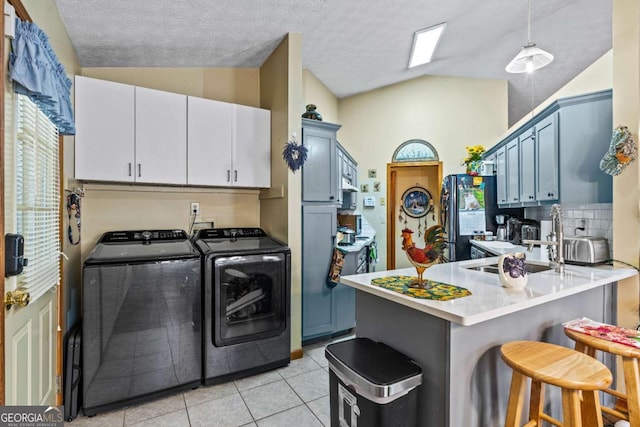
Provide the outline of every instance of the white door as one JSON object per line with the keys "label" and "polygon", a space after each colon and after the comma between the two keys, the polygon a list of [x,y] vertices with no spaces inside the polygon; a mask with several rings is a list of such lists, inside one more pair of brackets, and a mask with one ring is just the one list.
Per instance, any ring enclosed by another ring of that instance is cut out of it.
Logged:
{"label": "white door", "polygon": [[271,129],[271,115],[269,110],[239,105],[236,105],[236,119],[233,159],[234,168],[233,175],[233,185],[243,187],[261,187],[266,188],[270,187],[271,177],[271,139],[270,135]]}
{"label": "white door", "polygon": [[[50,406],[56,404],[56,324],[57,302],[55,293],[50,292],[23,308],[14,308],[5,311],[5,373],[6,377],[5,386],[6,405],[45,405]],[[4,290],[9,291],[10,287]]]}
{"label": "white door", "polygon": [[135,87],[135,151],[136,163],[135,178],[136,182],[148,183],[187,184],[187,116],[187,97],[184,95],[144,88]]}
{"label": "white door", "polygon": [[187,183],[191,185],[204,185],[227,186],[231,185],[232,164],[231,163],[232,153],[231,149],[232,145],[233,120],[234,108],[233,104],[200,98],[188,97],[188,124],[187,128],[188,136],[187,148],[188,154],[188,174]]}
{"label": "white door", "polygon": [[[30,260],[22,273],[5,279],[5,292],[13,291],[19,287],[26,287],[31,294],[32,302],[24,308],[15,303],[10,309],[4,309],[5,333],[5,401],[7,405],[56,405],[57,333],[57,288],[60,278],[60,223],[59,152],[57,131],[32,102],[23,97],[12,103],[16,108],[7,109],[5,147],[5,204],[4,208],[5,232],[24,235],[24,257]],[[4,253],[7,258],[14,252],[7,246]],[[21,120],[17,121],[10,115],[14,112],[20,115]],[[5,99],[11,100],[12,94],[5,93]]]}
{"label": "white door", "polygon": [[76,126],[75,149],[75,178],[80,179],[134,182],[134,122],[134,86],[80,76],[75,76],[75,110]]}

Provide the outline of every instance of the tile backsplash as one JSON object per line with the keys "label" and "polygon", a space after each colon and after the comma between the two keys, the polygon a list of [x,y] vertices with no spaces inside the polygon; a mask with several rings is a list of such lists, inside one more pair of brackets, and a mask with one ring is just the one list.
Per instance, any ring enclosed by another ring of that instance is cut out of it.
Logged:
{"label": "tile backsplash", "polygon": [[[613,215],[612,203],[595,203],[593,204],[561,204],[563,216],[563,230],[566,235],[591,236],[603,237],[607,238],[609,247],[610,254],[613,254],[613,229],[612,225]],[[538,206],[540,207],[525,208],[525,217],[539,221],[544,220],[550,220],[550,216],[551,206]],[[582,226],[583,221],[585,230],[577,229]],[[540,236],[543,238],[547,236]]]}

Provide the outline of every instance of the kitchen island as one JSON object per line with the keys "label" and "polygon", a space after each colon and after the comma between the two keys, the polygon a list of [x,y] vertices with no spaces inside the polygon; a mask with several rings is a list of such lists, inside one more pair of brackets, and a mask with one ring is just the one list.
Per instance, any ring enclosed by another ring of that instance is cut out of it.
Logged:
{"label": "kitchen island", "polygon": [[[549,342],[572,347],[562,330],[562,323],[580,317],[587,317],[597,321],[615,323],[616,281],[638,274],[635,270],[626,268],[566,266],[566,272],[562,276],[550,270],[529,274],[528,285],[520,292],[501,287],[497,274],[476,270],[472,268],[497,263],[497,257],[483,259],[436,265],[424,271],[424,278],[468,289],[472,294],[466,297],[444,301],[417,299],[370,284],[372,279],[397,275],[416,276],[416,270],[412,268],[341,277],[341,282],[356,289],[356,335],[383,342],[406,354],[423,367],[423,383],[418,392],[418,414],[421,426],[498,426],[503,424],[512,371],[501,361],[498,348],[505,342],[524,339]],[[559,393],[553,389],[548,393],[551,415],[559,416],[561,406]],[[604,360],[611,367],[614,362]]]}

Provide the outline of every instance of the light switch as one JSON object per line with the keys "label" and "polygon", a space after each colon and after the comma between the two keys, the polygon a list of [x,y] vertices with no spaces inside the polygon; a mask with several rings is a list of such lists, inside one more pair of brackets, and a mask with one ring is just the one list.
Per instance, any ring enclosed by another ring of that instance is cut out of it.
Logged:
{"label": "light switch", "polygon": [[385,203],[385,199],[386,198],[382,197],[380,199],[380,206],[384,206],[386,202]]}

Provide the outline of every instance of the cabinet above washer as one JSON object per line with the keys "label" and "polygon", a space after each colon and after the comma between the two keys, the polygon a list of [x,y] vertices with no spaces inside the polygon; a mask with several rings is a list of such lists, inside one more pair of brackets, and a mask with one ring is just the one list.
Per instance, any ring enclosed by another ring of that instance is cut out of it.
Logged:
{"label": "cabinet above washer", "polygon": [[75,108],[77,131],[75,141],[75,178],[79,180],[180,185],[194,185],[261,188],[270,186],[271,171],[270,162],[271,128],[269,110],[194,97],[80,76],[75,77]]}

